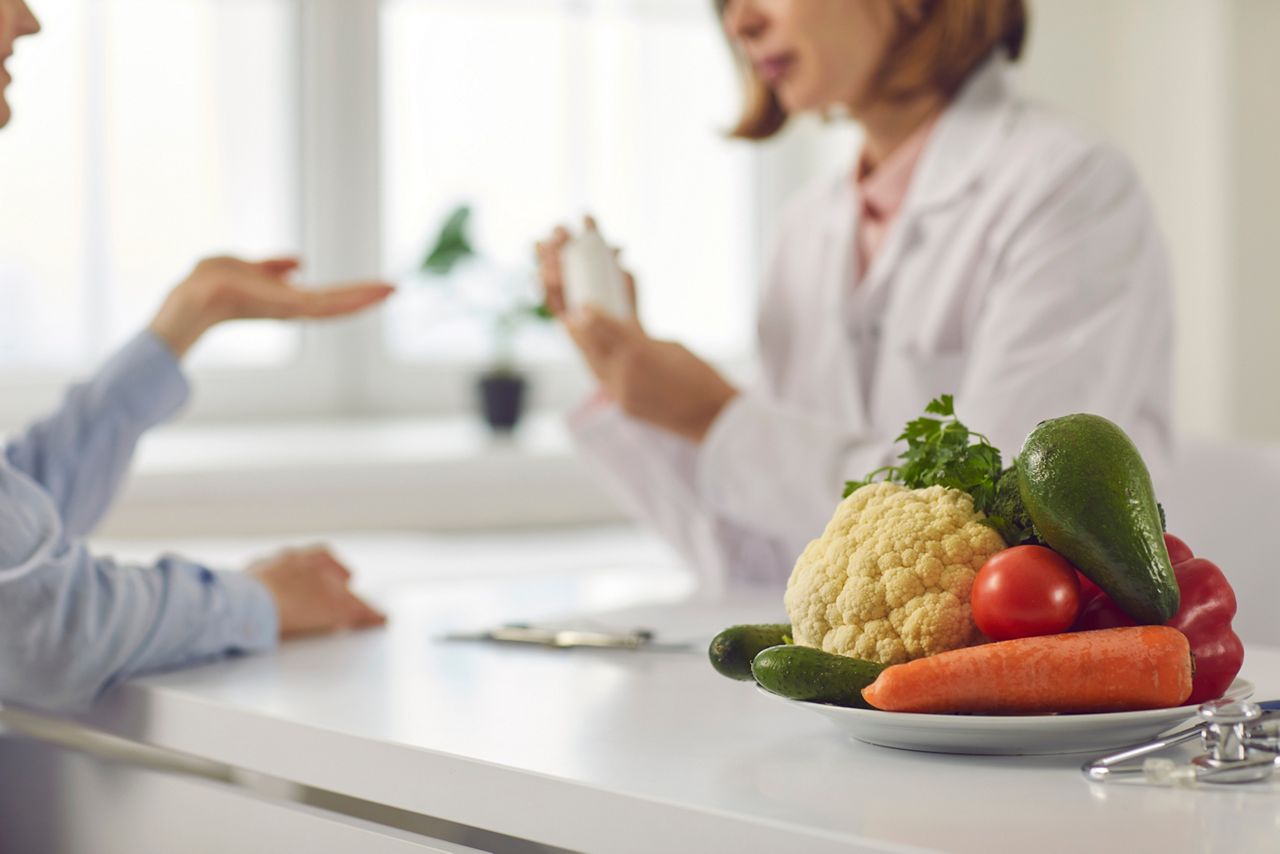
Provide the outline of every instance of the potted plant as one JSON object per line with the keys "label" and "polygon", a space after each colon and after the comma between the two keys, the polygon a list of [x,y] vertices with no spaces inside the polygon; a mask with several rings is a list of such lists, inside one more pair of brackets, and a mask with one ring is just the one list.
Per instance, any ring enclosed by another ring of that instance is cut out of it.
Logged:
{"label": "potted plant", "polygon": [[477,392],[484,419],[495,432],[506,433],[514,430],[522,414],[528,383],[526,376],[517,368],[515,357],[516,338],[523,327],[530,322],[546,322],[551,316],[544,304],[530,297],[530,272],[503,269],[483,258],[475,249],[467,233],[472,213],[468,205],[460,205],[447,217],[420,266],[422,275],[453,288],[454,296],[475,312],[485,316],[491,330],[491,364],[477,379]]}

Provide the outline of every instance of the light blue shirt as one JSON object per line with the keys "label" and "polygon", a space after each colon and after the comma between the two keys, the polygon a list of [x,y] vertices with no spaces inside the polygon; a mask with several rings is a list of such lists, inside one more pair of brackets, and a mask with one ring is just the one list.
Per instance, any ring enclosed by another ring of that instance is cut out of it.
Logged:
{"label": "light blue shirt", "polygon": [[111,359],[92,380],[71,390],[59,410],[7,445],[0,457],[0,702],[57,710],[82,710],[117,682],[146,671],[180,666],[227,654],[265,650],[275,645],[278,629],[276,608],[264,585],[244,573],[214,571],[178,557],[166,556],[152,566],[123,565],[90,553],[82,539],[97,524],[112,502],[143,432],[174,414],[186,400],[189,388],[170,350],[154,335],[143,332]]}

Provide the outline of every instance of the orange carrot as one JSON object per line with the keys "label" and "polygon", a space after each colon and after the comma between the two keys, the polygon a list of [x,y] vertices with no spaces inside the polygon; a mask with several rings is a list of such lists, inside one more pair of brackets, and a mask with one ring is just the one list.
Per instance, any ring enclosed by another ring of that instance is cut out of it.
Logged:
{"label": "orange carrot", "polygon": [[876,709],[899,712],[1012,714],[1109,712],[1173,707],[1185,702],[1191,693],[1193,665],[1188,642],[1182,632],[1164,626],[1139,626],[1015,639],[951,651],[887,668],[862,695]]}

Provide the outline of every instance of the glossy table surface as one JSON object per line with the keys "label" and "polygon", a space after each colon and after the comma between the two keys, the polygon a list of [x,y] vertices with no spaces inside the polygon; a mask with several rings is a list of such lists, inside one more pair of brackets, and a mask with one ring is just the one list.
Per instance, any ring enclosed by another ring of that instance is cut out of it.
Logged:
{"label": "glossy table surface", "polygon": [[[859,851],[1062,852],[1088,850],[1231,852],[1280,850],[1280,783],[1181,790],[1087,782],[1077,769],[1087,756],[1007,757],[943,756],[873,747],[847,740],[828,723],[716,675],[706,662],[705,644],[717,630],[735,622],[778,621],[782,616],[780,589],[703,601],[660,548],[633,534],[563,533],[485,539],[353,538],[339,546],[367,573],[366,591],[391,612],[385,630],[292,643],[273,655],[224,662],[128,683],[82,720],[89,725],[127,738],[387,805],[568,849],[587,851]],[[449,630],[482,628],[504,621],[545,621],[588,627],[655,629],[663,640],[691,644],[685,652],[565,651],[442,641]],[[1244,671],[1263,699],[1280,698],[1280,649],[1250,647]]]}

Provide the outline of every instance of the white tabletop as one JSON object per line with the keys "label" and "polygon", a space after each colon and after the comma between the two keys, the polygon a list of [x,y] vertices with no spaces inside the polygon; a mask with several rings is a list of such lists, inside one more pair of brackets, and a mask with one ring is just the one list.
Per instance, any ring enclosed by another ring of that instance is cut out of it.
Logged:
{"label": "white tabletop", "polygon": [[[1280,787],[1273,785],[1187,790],[1086,783],[1078,769],[1083,757],[954,757],[890,750],[849,742],[818,717],[757,695],[750,685],[726,680],[710,669],[704,649],[711,635],[730,623],[781,619],[781,591],[713,603],[690,602],[691,581],[642,547],[592,565],[582,547],[562,569],[502,574],[494,568],[474,578],[407,579],[403,567],[427,559],[428,545],[408,540],[397,543],[387,586],[370,588],[392,614],[386,630],[289,644],[279,653],[144,679],[124,686],[86,719],[92,725],[136,740],[416,812],[564,848],[595,852],[710,851],[862,851],[1057,852],[1129,850],[1172,852],[1274,851],[1280,836]],[[668,640],[691,640],[688,652],[557,651],[441,642],[444,630],[612,609],[647,601],[594,619],[613,628],[651,627]],[[1250,647],[1244,671],[1264,698],[1280,697],[1280,649]],[[520,547],[536,563],[536,547]]]}

